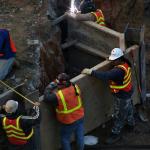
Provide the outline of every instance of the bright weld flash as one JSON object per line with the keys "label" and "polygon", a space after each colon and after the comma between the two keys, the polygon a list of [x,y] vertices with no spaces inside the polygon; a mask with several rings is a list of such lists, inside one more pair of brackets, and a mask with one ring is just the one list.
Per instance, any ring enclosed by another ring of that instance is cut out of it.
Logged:
{"label": "bright weld flash", "polygon": [[75,5],[74,4],[75,0],[71,0],[71,4],[70,11],[73,15],[77,10],[78,13],[78,11]]}

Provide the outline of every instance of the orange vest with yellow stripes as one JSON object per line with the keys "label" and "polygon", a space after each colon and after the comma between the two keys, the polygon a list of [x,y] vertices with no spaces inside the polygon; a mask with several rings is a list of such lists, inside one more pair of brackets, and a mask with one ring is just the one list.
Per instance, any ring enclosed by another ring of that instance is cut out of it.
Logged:
{"label": "orange vest with yellow stripes", "polygon": [[[56,109],[56,112],[58,121],[59,121],[64,124],[70,124],[78,120],[84,116],[84,110],[82,106],[82,102],[80,94],[80,90],[78,86],[76,85],[71,85],[71,86],[64,89],[58,91],[56,94],[58,101],[58,105]],[[76,92],[75,93],[75,88],[76,88]],[[78,94],[76,94],[77,91]]]}
{"label": "orange vest with yellow stripes", "polygon": [[104,16],[101,10],[99,9],[97,9],[96,12],[91,12],[91,14],[93,14],[96,18],[96,23],[102,26],[105,26],[105,21]]}
{"label": "orange vest with yellow stripes", "polygon": [[111,80],[109,85],[112,92],[113,93],[117,93],[121,90],[127,92],[128,92],[132,89],[131,74],[131,69],[127,63],[120,65],[116,66],[116,67],[120,68],[125,71],[124,79],[122,85],[119,85],[113,81],[112,82]]}
{"label": "orange vest with yellow stripes", "polygon": [[33,132],[33,127],[29,135],[26,135],[23,130],[23,129],[20,128],[19,121],[21,117],[20,115],[17,119],[9,119],[6,117],[3,118],[3,127],[6,132],[6,134],[10,143],[16,145],[22,145],[26,144],[28,140],[32,137],[34,130]]}

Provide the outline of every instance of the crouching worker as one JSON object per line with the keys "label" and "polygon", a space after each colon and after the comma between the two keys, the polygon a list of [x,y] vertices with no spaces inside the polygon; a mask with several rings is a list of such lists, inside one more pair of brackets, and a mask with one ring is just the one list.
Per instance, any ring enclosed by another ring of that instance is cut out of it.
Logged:
{"label": "crouching worker", "polygon": [[4,29],[0,29],[0,80],[3,80],[8,74],[12,68],[13,64],[14,64],[16,52],[16,48],[14,44],[14,43],[11,38],[8,30]]}
{"label": "crouching worker", "polygon": [[57,82],[49,84],[45,90],[44,99],[45,102],[51,102],[55,108],[56,112],[57,120],[60,122],[61,126],[61,141],[62,149],[65,150],[71,150],[71,143],[70,145],[71,136],[74,132],[77,144],[77,150],[83,150],[84,148],[84,135],[83,126],[84,110],[82,104],[81,93],[79,88],[77,85],[70,82],[69,77],[66,73],[63,73],[59,74],[57,79],[55,81]]}
{"label": "crouching worker", "polygon": [[120,48],[114,48],[111,52],[110,57],[109,55],[109,60],[112,61],[113,67],[114,65],[113,69],[106,71],[99,71],[87,69],[85,69],[81,72],[84,74],[90,75],[97,78],[102,80],[109,81],[109,86],[112,94],[114,98],[114,125],[110,136],[106,142],[108,144],[112,144],[118,141],[121,137],[121,131],[123,127],[127,124],[130,129],[134,129],[133,128],[135,124],[133,108],[133,104],[131,96],[132,96],[133,92],[132,77],[131,79],[132,73],[131,69],[132,71],[131,65],[128,59],[125,58],[123,52]]}
{"label": "crouching worker", "polygon": [[7,138],[9,143],[8,144],[9,150],[33,150],[34,148],[33,138],[34,132],[33,126],[39,123],[39,106],[38,108],[39,103],[37,102],[36,102],[34,107],[33,108],[33,114],[30,116],[24,116],[19,113],[21,112],[18,112],[18,102],[14,100],[8,100],[5,105],[4,108],[6,112],[6,114],[0,114],[0,124],[3,128],[6,133]]}

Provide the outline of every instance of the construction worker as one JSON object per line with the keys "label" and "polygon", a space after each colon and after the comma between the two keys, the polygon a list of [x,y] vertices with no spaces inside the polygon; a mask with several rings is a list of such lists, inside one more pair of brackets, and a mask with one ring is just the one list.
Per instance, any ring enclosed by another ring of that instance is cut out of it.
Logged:
{"label": "construction worker", "polygon": [[0,80],[3,80],[7,75],[10,71],[14,63],[15,59],[16,52],[16,48],[13,41],[12,40],[8,30],[6,29],[0,29]]}
{"label": "construction worker", "polygon": [[127,120],[128,129],[133,129],[135,122],[133,114],[133,105],[131,97],[133,93],[133,88],[131,78],[131,65],[129,61],[122,55],[124,55],[122,50],[119,48],[114,48],[111,52],[110,57],[109,55],[109,60],[113,62],[114,68],[110,70],[105,72],[103,71],[97,71],[85,68],[82,72],[84,74],[90,75],[99,79],[105,80],[109,81],[109,86],[111,90],[111,92],[114,97],[114,125],[110,136],[106,141],[107,144],[111,144],[116,142],[117,141],[121,138],[121,130],[125,125]]}
{"label": "construction worker", "polygon": [[103,13],[100,9],[96,9],[96,8],[92,0],[84,0],[82,1],[81,2],[81,3],[79,7],[79,11],[80,9],[81,13],[72,14],[72,18],[73,16],[76,20],[85,21],[91,21],[95,22],[100,25],[103,26],[105,26],[105,21]]}
{"label": "construction worker", "polygon": [[61,131],[60,135],[61,137],[61,141],[62,149],[65,150],[71,150],[71,143],[70,145],[71,136],[74,132],[76,138],[77,144],[77,150],[83,150],[84,148],[84,135],[83,126],[84,110],[82,104],[81,93],[79,88],[77,85],[70,82],[69,77],[66,73],[61,73],[61,75],[60,73],[55,81],[56,81],[57,82],[50,83],[51,84],[47,86],[45,90],[44,99],[45,102],[51,102],[53,105],[56,111],[57,120],[60,122],[61,126]]}
{"label": "construction worker", "polygon": [[33,138],[34,132],[33,126],[39,123],[39,106],[38,108],[39,103],[37,102],[36,101],[34,108],[33,106],[33,111],[31,116],[22,116],[18,110],[18,102],[14,100],[8,100],[5,105],[4,107],[6,114],[0,114],[0,124],[4,130],[6,134],[8,140],[8,144],[9,150],[33,150],[34,148]]}

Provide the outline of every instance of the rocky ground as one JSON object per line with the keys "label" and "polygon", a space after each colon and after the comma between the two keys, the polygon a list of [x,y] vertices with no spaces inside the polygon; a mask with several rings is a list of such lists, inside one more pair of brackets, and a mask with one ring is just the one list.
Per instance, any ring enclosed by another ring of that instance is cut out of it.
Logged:
{"label": "rocky ground", "polygon": [[[25,94],[29,93],[36,90],[40,90],[42,95],[43,91],[48,82],[53,80],[58,73],[64,70],[62,53],[60,48],[61,36],[61,31],[59,27],[55,27],[52,29],[50,22],[47,18],[46,14],[48,5],[48,1],[36,0],[0,0],[0,28],[5,28],[9,29],[12,36],[16,44],[17,50],[17,59],[20,63],[20,67],[15,69],[7,78],[6,81],[13,86],[15,86],[25,81],[26,83],[24,89]],[[143,24],[143,17],[146,30],[145,35],[145,39],[147,46],[146,56],[147,74],[147,91],[150,92],[150,78],[149,74],[150,70],[149,68],[150,62],[150,19],[149,20],[150,12],[150,4],[149,0],[145,0],[145,14],[144,11],[143,2],[140,0],[127,1],[115,0],[110,4],[114,7],[108,11],[104,10],[106,14],[113,13],[112,18],[108,18],[108,23],[118,31],[123,31],[125,24],[129,22],[135,26]],[[116,144],[123,145],[150,145],[150,123],[149,121],[145,123],[137,119],[137,125],[132,133],[124,130],[123,138]],[[55,4],[55,0],[50,0],[55,9],[51,10],[50,19],[54,19],[56,16],[60,16],[67,9],[68,0],[61,1],[57,1],[57,7]],[[94,135],[99,137],[100,144],[103,144],[109,133],[110,128],[111,124],[104,129],[98,128],[91,133],[90,134]],[[145,110],[149,113],[149,107]],[[42,43],[45,47],[40,48]],[[144,16],[140,14],[143,12]],[[94,0],[97,2],[99,0]]]}
{"label": "rocky ground", "polygon": [[35,90],[38,90],[39,84],[39,67],[40,51],[39,46],[40,42],[39,38],[38,27],[40,23],[41,15],[45,16],[46,12],[42,11],[41,11],[44,4],[40,3],[40,1],[32,0],[24,0],[20,1],[16,0],[1,0],[0,3],[0,28],[5,28],[9,30],[16,45],[17,49],[17,56],[16,58],[20,64],[18,68],[13,69],[13,70],[9,75],[6,80],[7,83],[11,84],[11,86],[15,86],[23,82],[26,82],[25,87],[25,93],[27,94]]}

